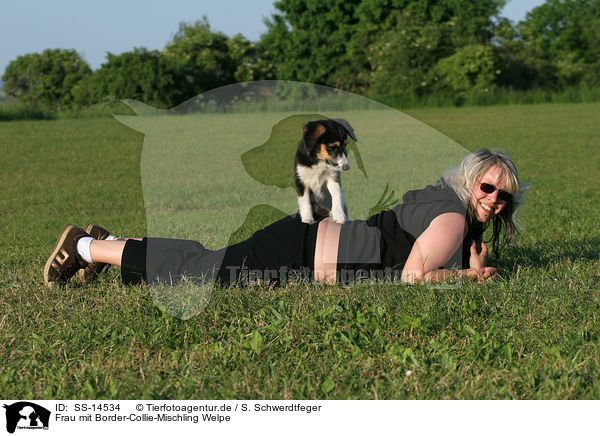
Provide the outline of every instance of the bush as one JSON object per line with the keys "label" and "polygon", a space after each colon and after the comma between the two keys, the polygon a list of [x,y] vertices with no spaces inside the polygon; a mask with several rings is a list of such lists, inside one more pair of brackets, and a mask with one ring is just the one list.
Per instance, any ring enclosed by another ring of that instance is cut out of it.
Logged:
{"label": "bush", "polygon": [[76,86],[73,90],[74,102],[84,106],[101,103],[115,103],[123,99],[134,99],[151,105],[167,107],[180,103],[182,94],[178,87],[173,65],[157,51],[149,51],[144,48],[137,48],[133,51],[117,55],[107,53],[107,63],[102,64],[101,68]]}
{"label": "bush", "polygon": [[54,108],[67,107],[73,105],[73,97],[72,90],[75,85],[92,73],[88,64],[82,60],[75,50],[48,49],[41,54],[34,53],[20,56],[9,64],[2,78],[4,82],[3,90],[9,95],[16,98],[21,102],[34,106],[42,106]]}
{"label": "bush", "polygon": [[370,94],[374,97],[399,102],[407,106],[411,106],[428,94],[432,80],[431,70],[439,59],[452,53],[453,49],[450,43],[450,26],[446,23],[428,23],[412,14],[404,13],[398,15],[398,25],[393,29],[383,34],[380,40],[369,48],[372,67]]}
{"label": "bush", "polygon": [[54,111],[46,107],[35,106],[19,103],[0,103],[0,121],[32,120],[43,120],[54,119],[56,116]]}
{"label": "bush", "polygon": [[449,95],[459,104],[470,98],[489,93],[494,90],[497,77],[499,73],[493,49],[489,46],[477,45],[469,45],[457,50],[454,54],[439,61],[433,69],[435,76],[434,92],[444,95]]}
{"label": "bush", "polygon": [[254,45],[249,42],[241,35],[230,38],[220,32],[212,31],[206,19],[190,24],[181,22],[179,30],[167,45],[162,54],[169,63],[177,77],[177,86],[184,100],[195,96],[203,92],[240,81],[250,81],[255,79],[250,61],[256,56]]}

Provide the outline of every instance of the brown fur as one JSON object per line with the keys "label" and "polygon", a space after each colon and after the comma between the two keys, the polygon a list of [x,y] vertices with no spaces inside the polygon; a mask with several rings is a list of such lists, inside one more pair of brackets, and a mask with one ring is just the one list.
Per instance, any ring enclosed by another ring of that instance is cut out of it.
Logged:
{"label": "brown fur", "polygon": [[322,160],[328,160],[330,157],[329,153],[327,152],[325,144],[320,144],[320,148],[317,154],[317,157]]}

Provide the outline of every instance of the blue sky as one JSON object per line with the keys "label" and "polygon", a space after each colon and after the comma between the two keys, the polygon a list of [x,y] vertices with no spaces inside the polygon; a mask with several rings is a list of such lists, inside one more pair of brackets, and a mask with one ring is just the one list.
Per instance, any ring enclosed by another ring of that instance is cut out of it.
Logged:
{"label": "blue sky", "polygon": [[[9,62],[21,55],[43,51],[47,48],[76,49],[95,70],[105,61],[106,52],[117,54],[131,50],[135,47],[145,47],[149,49],[162,49],[177,30],[181,21],[191,22],[206,15],[212,28],[230,35],[241,33],[250,40],[257,40],[266,28],[262,20],[276,10],[272,6],[274,0],[107,0],[100,1],[80,0],[2,0],[2,17],[0,23],[0,76]],[[502,15],[516,22],[524,18],[527,11],[543,3],[543,0],[510,0],[504,9]]]}

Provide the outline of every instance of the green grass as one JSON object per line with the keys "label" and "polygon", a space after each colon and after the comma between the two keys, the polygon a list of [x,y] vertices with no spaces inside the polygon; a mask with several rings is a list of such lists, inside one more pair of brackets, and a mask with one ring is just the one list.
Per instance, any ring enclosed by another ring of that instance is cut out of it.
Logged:
{"label": "green grass", "polygon": [[291,285],[282,288],[215,289],[204,311],[186,322],[159,311],[145,287],[123,287],[114,268],[95,285],[84,287],[75,281],[64,289],[44,289],[40,272],[61,227],[70,222],[83,225],[92,220],[123,236],[147,234],[139,165],[144,137],[111,119],[0,122],[0,253],[0,390],[2,398],[164,398],[177,399],[210,398],[465,399],[600,399],[600,339],[599,192],[598,188],[600,104],[573,104],[413,110],[411,114],[472,150],[482,146],[503,148],[516,160],[522,179],[532,184],[522,216],[525,230],[516,244],[491,261],[499,267],[500,279],[483,284],[465,283],[461,288],[445,290],[419,286],[361,284],[350,288]]}

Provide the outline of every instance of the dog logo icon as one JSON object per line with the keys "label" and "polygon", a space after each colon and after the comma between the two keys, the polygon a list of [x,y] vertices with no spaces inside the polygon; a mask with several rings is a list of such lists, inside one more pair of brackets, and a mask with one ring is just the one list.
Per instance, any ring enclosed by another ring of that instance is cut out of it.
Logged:
{"label": "dog logo icon", "polygon": [[2,405],[6,410],[6,428],[9,433],[14,433],[17,428],[22,429],[48,429],[51,412],[43,407],[31,402],[21,401],[23,402],[17,402],[10,405]]}

